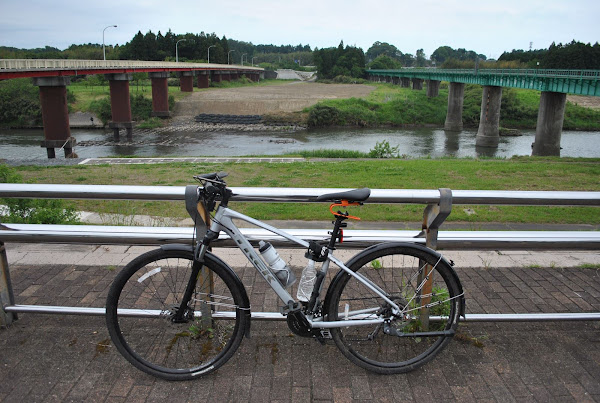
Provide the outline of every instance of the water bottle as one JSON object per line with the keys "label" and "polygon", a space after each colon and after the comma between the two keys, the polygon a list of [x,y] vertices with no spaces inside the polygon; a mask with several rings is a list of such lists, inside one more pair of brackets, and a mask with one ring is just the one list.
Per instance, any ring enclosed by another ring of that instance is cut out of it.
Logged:
{"label": "water bottle", "polygon": [[308,302],[310,299],[316,279],[315,261],[309,258],[307,265],[303,270],[297,292],[297,300],[304,302]]}
{"label": "water bottle", "polygon": [[295,283],[296,279],[293,273],[287,265],[281,258],[273,246],[269,242],[259,241],[259,251],[269,267],[283,287],[287,288]]}

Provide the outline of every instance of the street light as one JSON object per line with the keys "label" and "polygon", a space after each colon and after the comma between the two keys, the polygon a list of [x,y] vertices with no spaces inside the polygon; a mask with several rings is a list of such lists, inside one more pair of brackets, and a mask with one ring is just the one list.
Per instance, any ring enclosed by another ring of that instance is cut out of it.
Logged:
{"label": "street light", "polygon": [[228,66],[230,63],[230,53],[236,50],[230,50],[228,53]]}
{"label": "street light", "polygon": [[214,47],[217,45],[212,45],[208,47],[208,63],[210,63],[210,48]]}
{"label": "street light", "polygon": [[105,31],[107,28],[114,27],[115,27],[116,29],[117,25],[112,25],[105,27],[103,30],[103,59],[106,60],[105,51],[105,41],[104,39],[105,35]]}
{"label": "street light", "polygon": [[243,65],[244,56],[248,54],[245,53],[243,55],[242,53],[241,60],[241,64],[243,67],[244,63]]}
{"label": "street light", "polygon": [[178,62],[178,43],[182,41],[186,41],[188,39],[181,39],[177,41],[176,44],[176,62]]}

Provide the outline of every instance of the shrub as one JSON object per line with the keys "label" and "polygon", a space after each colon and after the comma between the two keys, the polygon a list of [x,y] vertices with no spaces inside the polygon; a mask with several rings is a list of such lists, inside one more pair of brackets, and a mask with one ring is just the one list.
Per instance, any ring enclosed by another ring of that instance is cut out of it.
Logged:
{"label": "shrub", "polygon": [[308,127],[322,127],[335,125],[339,124],[338,123],[340,113],[338,109],[334,107],[323,105],[318,104],[311,108],[308,116],[307,123]]}
{"label": "shrub", "polygon": [[96,100],[92,101],[90,105],[90,110],[104,122],[104,124],[111,120],[112,116],[110,98],[106,97]]}
{"label": "shrub", "polygon": [[33,125],[41,123],[41,108],[38,88],[33,85],[29,79],[12,79],[0,82],[0,123],[7,125]]}
{"label": "shrub", "polygon": [[388,141],[385,140],[381,142],[377,142],[375,146],[369,153],[369,158],[397,158],[399,153],[398,152],[399,146],[392,147]]}
{"label": "shrub", "polygon": [[151,117],[152,107],[152,100],[144,97],[141,93],[135,96],[131,96],[131,105],[132,119],[136,121],[140,121],[148,119]]}
{"label": "shrub", "polygon": [[[72,204],[67,204],[65,201],[56,199],[9,199],[1,199],[1,203],[7,206],[4,212],[0,212],[1,221],[16,223],[41,224],[70,224],[79,223],[77,214]],[[21,176],[12,169],[5,165],[0,165],[0,183],[17,183],[22,182]]]}

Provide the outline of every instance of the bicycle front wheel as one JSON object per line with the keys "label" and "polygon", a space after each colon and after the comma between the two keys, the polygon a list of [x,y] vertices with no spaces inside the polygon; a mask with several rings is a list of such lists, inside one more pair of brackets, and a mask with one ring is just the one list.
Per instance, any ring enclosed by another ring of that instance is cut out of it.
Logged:
{"label": "bicycle front wheel", "polygon": [[463,299],[461,287],[452,269],[440,255],[426,248],[410,245],[391,244],[376,246],[363,251],[349,262],[349,269],[358,273],[383,291],[387,298],[398,306],[400,310],[395,310],[392,305],[356,278],[342,271],[331,283],[326,309],[328,321],[349,321],[347,326],[331,329],[333,339],[343,354],[354,363],[371,371],[384,374],[393,374],[411,371],[431,360],[450,341],[458,324]]}
{"label": "bicycle front wheel", "polygon": [[213,371],[225,363],[233,354],[242,340],[248,318],[242,309],[249,309],[244,302],[243,293],[236,283],[234,276],[224,264],[207,253],[205,261],[195,282],[195,287],[184,316],[179,320],[174,320],[192,273],[193,255],[192,251],[157,249],[144,254],[133,260],[119,273],[110,289],[107,300],[107,325],[112,341],[122,355],[136,367],[152,375],[169,380],[185,380]]}

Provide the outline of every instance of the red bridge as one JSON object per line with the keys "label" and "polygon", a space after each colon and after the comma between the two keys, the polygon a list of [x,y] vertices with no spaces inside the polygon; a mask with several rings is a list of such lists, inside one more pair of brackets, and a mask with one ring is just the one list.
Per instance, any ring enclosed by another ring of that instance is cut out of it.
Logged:
{"label": "red bridge", "polygon": [[207,88],[210,81],[215,82],[228,81],[244,76],[254,81],[264,77],[264,70],[257,67],[215,64],[109,60],[46,60],[26,59],[0,59],[0,80],[28,77],[33,78],[33,84],[39,87],[45,140],[41,143],[47,150],[49,158],[55,158],[55,148],[63,148],[66,157],[71,156],[76,140],[71,137],[67,104],[66,86],[70,84],[70,76],[103,74],[109,82],[110,89],[112,120],[109,124],[118,140],[120,129],[126,129],[128,140],[132,138],[133,124],[130,105],[129,84],[133,73],[144,72],[148,74],[152,84],[152,116],[169,117],[167,78],[175,71],[180,80],[181,92],[193,92],[193,77],[197,76],[197,88]]}

